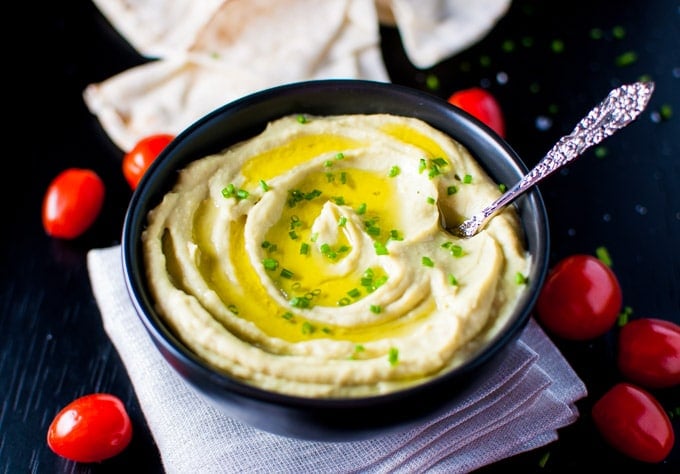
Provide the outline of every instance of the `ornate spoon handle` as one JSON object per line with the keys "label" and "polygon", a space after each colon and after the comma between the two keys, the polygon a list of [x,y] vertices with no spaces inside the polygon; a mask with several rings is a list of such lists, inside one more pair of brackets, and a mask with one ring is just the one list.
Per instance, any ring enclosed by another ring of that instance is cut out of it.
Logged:
{"label": "ornate spoon handle", "polygon": [[635,120],[646,107],[654,89],[654,82],[637,82],[632,84],[624,85],[611,91],[603,101],[595,107],[580,121],[569,135],[563,136],[537,164],[531,171],[498,199],[450,231],[455,235],[465,238],[472,237],[482,230],[491,218],[525,191],[579,156],[586,150]]}

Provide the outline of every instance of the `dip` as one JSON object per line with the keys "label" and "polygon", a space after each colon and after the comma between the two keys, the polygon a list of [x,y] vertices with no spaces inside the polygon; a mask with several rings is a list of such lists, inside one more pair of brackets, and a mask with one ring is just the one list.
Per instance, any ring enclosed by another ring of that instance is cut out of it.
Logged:
{"label": "dip", "polygon": [[149,214],[143,242],[148,282],[159,314],[190,349],[217,369],[237,379],[266,390],[306,397],[354,397],[379,394],[423,382],[461,363],[502,328],[524,290],[530,262],[514,207],[505,208],[479,235],[463,241],[444,231],[443,222],[455,224],[500,196],[500,189],[461,144],[418,119],[385,114],[324,116],[287,116],[270,123],[262,133],[216,154],[194,161],[179,173],[177,184]]}

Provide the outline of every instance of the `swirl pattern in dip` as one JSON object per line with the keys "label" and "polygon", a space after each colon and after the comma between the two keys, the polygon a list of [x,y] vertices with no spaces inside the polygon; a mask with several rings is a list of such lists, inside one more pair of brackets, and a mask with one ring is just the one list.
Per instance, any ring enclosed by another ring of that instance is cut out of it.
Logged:
{"label": "swirl pattern in dip", "polygon": [[176,186],[150,214],[143,238],[147,275],[157,310],[186,345],[215,367],[240,380],[267,390],[308,397],[351,397],[382,393],[424,381],[458,364],[499,329],[517,304],[530,263],[514,208],[503,210],[478,236],[462,241],[443,230],[442,222],[457,222],[494,200],[501,191],[462,145],[418,119],[384,114],[330,116],[288,116],[270,123],[263,132],[220,153],[195,161],[180,172]]}

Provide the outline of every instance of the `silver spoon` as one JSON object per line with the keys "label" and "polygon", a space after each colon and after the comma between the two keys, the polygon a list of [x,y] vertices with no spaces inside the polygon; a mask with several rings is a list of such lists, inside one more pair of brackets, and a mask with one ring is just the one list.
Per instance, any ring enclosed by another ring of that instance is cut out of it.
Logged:
{"label": "silver spoon", "polygon": [[569,135],[563,136],[537,164],[532,170],[494,202],[449,231],[458,237],[469,238],[480,232],[497,213],[527,190],[557,170],[581,155],[585,150],[598,143],[635,120],[646,107],[654,89],[654,82],[637,82],[613,89],[603,101],[595,107],[580,121]]}

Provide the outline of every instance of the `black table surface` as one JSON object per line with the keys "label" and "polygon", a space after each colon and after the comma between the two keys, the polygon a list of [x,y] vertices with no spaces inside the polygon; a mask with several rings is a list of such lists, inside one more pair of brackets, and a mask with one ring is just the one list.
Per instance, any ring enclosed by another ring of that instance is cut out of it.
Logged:
{"label": "black table surface", "polygon": [[[123,152],[112,143],[81,98],[85,86],[146,62],[107,22],[90,0],[25,3],[19,16],[5,18],[22,32],[7,43],[5,123],[11,123],[5,138],[3,198],[0,305],[0,471],[4,473],[33,472],[162,472],[161,460],[122,362],[104,331],[98,307],[91,290],[86,265],[87,250],[119,244],[124,215],[131,192],[119,171]],[[415,69],[406,59],[397,29],[381,27],[383,56],[392,81],[446,97],[455,90],[478,85],[486,86],[501,102],[507,121],[507,141],[531,167],[561,135],[568,134],[579,119],[614,87],[648,76],[657,84],[651,103],[641,118],[604,142],[604,157],[592,151],[540,184],[550,218],[552,263],[572,253],[595,253],[596,247],[607,247],[623,291],[624,304],[633,310],[632,317],[656,317],[680,323],[680,3],[676,0],[563,1],[517,0],[492,31],[473,46],[428,70]],[[646,464],[629,459],[606,445],[595,429],[589,412],[595,400],[621,378],[614,364],[616,328],[598,339],[577,343],[552,338],[588,388],[588,396],[578,402],[579,420],[560,430],[557,442],[483,468],[479,472],[590,472],[609,467],[654,473],[680,472],[680,440],[664,463]],[[76,464],[51,453],[45,442],[47,427],[59,409],[78,396],[100,391],[116,394],[127,404],[135,428],[132,444],[120,455],[99,464]],[[48,183],[59,171],[72,166],[93,168],[104,180],[108,189],[102,213],[92,228],[75,240],[63,241],[47,237],[41,225],[41,202]],[[680,438],[680,387],[652,391],[672,416],[676,436]]]}

